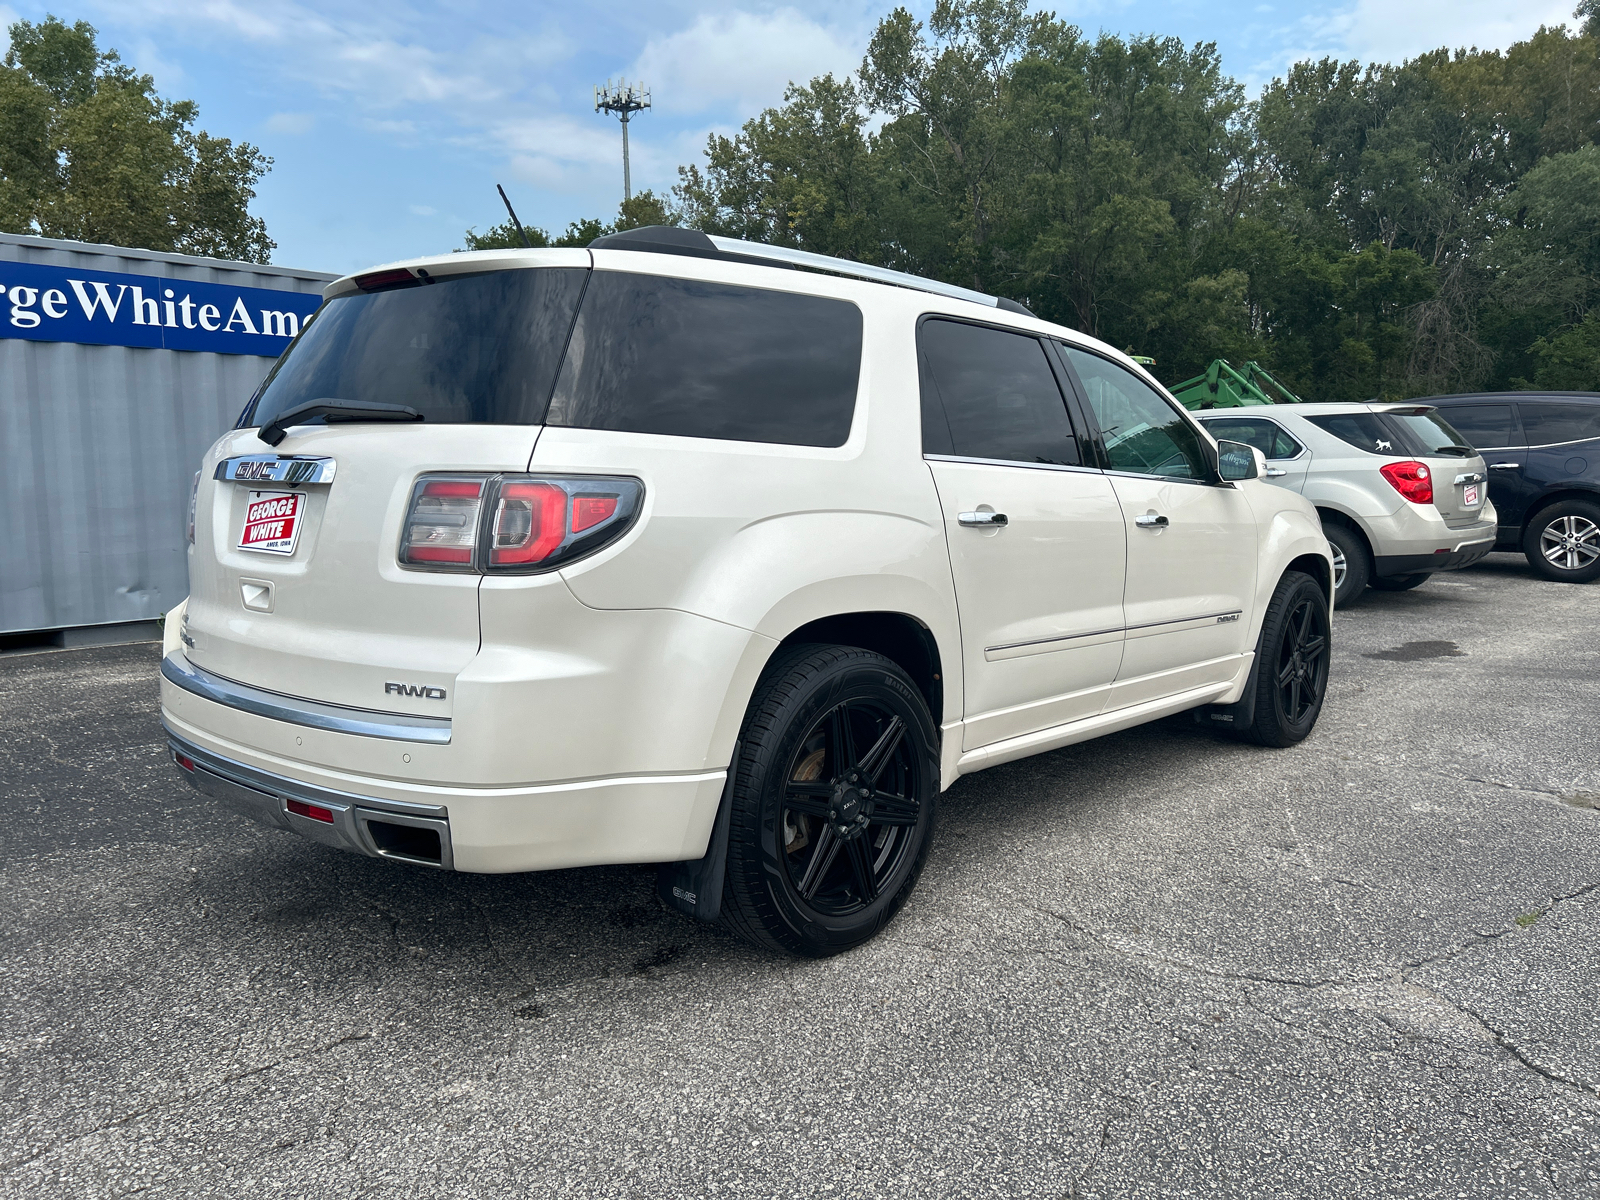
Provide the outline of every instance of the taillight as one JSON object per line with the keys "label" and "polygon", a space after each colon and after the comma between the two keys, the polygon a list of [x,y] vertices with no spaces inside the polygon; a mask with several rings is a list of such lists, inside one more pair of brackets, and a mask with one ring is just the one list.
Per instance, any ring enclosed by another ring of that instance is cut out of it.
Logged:
{"label": "taillight", "polygon": [[553,482],[509,481],[501,484],[497,498],[489,560],[491,566],[524,566],[544,561],[561,543],[568,533],[568,494]]}
{"label": "taillight", "polygon": [[398,557],[403,564],[446,570],[473,570],[478,539],[478,526],[486,480],[426,477],[416,483]]}
{"label": "taillight", "polygon": [[400,547],[400,563],[423,569],[523,573],[550,570],[589,555],[624,534],[639,509],[644,487],[638,480],[626,477],[507,475],[475,478],[425,476],[416,483]]}
{"label": "taillight", "polygon": [[1433,500],[1433,487],[1430,469],[1426,464],[1412,460],[1384,464],[1380,469],[1383,475],[1407,501],[1420,504],[1431,504]]}

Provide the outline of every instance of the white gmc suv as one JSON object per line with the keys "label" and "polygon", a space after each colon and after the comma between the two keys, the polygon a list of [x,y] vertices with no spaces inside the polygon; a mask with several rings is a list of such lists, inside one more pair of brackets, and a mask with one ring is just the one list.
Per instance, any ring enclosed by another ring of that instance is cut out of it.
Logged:
{"label": "white gmc suv", "polygon": [[962,774],[1185,711],[1268,746],[1288,746],[1309,734],[1321,708],[1329,667],[1330,550],[1308,501],[1266,482],[1259,450],[1214,441],[1126,355],[986,295],[849,262],[674,229],[650,228],[601,238],[588,250],[489,251],[429,258],[340,280],[196,476],[188,601],[168,618],[161,706],[175,761],[197,789],[263,822],[345,850],[452,870],[510,872],[606,863],[658,862],[666,902],[775,949],[822,956],[865,941],[904,904],[930,848],[938,795]]}

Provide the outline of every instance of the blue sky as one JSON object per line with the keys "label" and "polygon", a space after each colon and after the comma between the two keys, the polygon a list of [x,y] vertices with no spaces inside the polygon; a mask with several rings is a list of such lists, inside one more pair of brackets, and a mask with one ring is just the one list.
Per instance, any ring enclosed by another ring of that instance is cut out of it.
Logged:
{"label": "blue sky", "polygon": [[[630,6],[472,0],[449,5],[341,0],[0,0],[0,19],[88,19],[133,65],[152,74],[164,96],[198,101],[203,129],[254,143],[276,160],[254,207],[279,245],[274,262],[341,273],[393,259],[458,247],[466,226],[487,227],[504,217],[493,184],[504,183],[524,222],[558,230],[583,215],[612,219],[622,194],[618,122],[592,112],[594,86],[614,77],[643,78],[653,90],[654,108],[632,124],[634,188],[670,189],[679,164],[698,160],[709,131],[728,132],[780,96],[787,82],[856,68],[874,24],[893,4],[819,0],[801,7],[748,0],[736,6],[677,0]],[[1087,32],[1152,33],[1218,42],[1225,68],[1253,91],[1292,62],[1310,55],[1393,61],[1442,45],[1500,47],[1570,18],[1573,0],[1265,0],[1073,0],[1049,7]]]}

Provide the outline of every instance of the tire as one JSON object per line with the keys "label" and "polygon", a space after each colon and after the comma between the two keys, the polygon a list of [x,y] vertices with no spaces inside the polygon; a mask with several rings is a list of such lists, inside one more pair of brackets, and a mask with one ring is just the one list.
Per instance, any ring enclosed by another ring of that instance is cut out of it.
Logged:
{"label": "tire", "polygon": [[1313,577],[1291,570],[1282,577],[1268,606],[1257,647],[1254,672],[1255,700],[1251,724],[1237,731],[1239,736],[1265,746],[1282,748],[1301,742],[1314,728],[1325,698],[1331,648],[1330,614],[1326,594]]}
{"label": "tire", "polygon": [[1324,532],[1333,551],[1335,588],[1334,603],[1336,608],[1346,608],[1362,597],[1372,577],[1372,562],[1371,553],[1363,536],[1352,527],[1339,521],[1327,521],[1324,525]]}
{"label": "tire", "polygon": [[1370,580],[1369,586],[1377,590],[1393,592],[1401,592],[1411,590],[1420,586],[1430,579],[1432,572],[1422,572],[1413,574],[1374,578]]}
{"label": "tire", "polygon": [[1523,535],[1522,550],[1533,569],[1547,579],[1563,582],[1586,583],[1600,577],[1600,504],[1585,500],[1562,500],[1540,511],[1528,523]]}
{"label": "tire", "polygon": [[923,697],[905,672],[884,656],[854,647],[803,645],[782,653],[764,672],[743,726],[730,805],[729,837],[721,920],[727,928],[757,945],[807,957],[824,957],[850,949],[873,937],[902,907],[918,879],[933,838],[939,783],[938,733]]}

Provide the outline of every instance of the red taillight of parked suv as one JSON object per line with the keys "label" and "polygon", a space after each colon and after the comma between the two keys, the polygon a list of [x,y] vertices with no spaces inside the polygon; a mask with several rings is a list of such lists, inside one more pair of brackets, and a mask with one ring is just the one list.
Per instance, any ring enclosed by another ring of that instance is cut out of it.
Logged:
{"label": "red taillight of parked suv", "polygon": [[400,564],[414,569],[493,573],[521,573],[555,569],[591,554],[622,536],[631,525],[642,501],[643,487],[639,480],[626,477],[569,476],[423,476],[415,484],[398,552]]}
{"label": "red taillight of parked suv", "polygon": [[1430,469],[1425,463],[1412,460],[1384,464],[1380,468],[1381,474],[1407,501],[1419,504],[1431,504],[1433,500],[1433,487]]}

